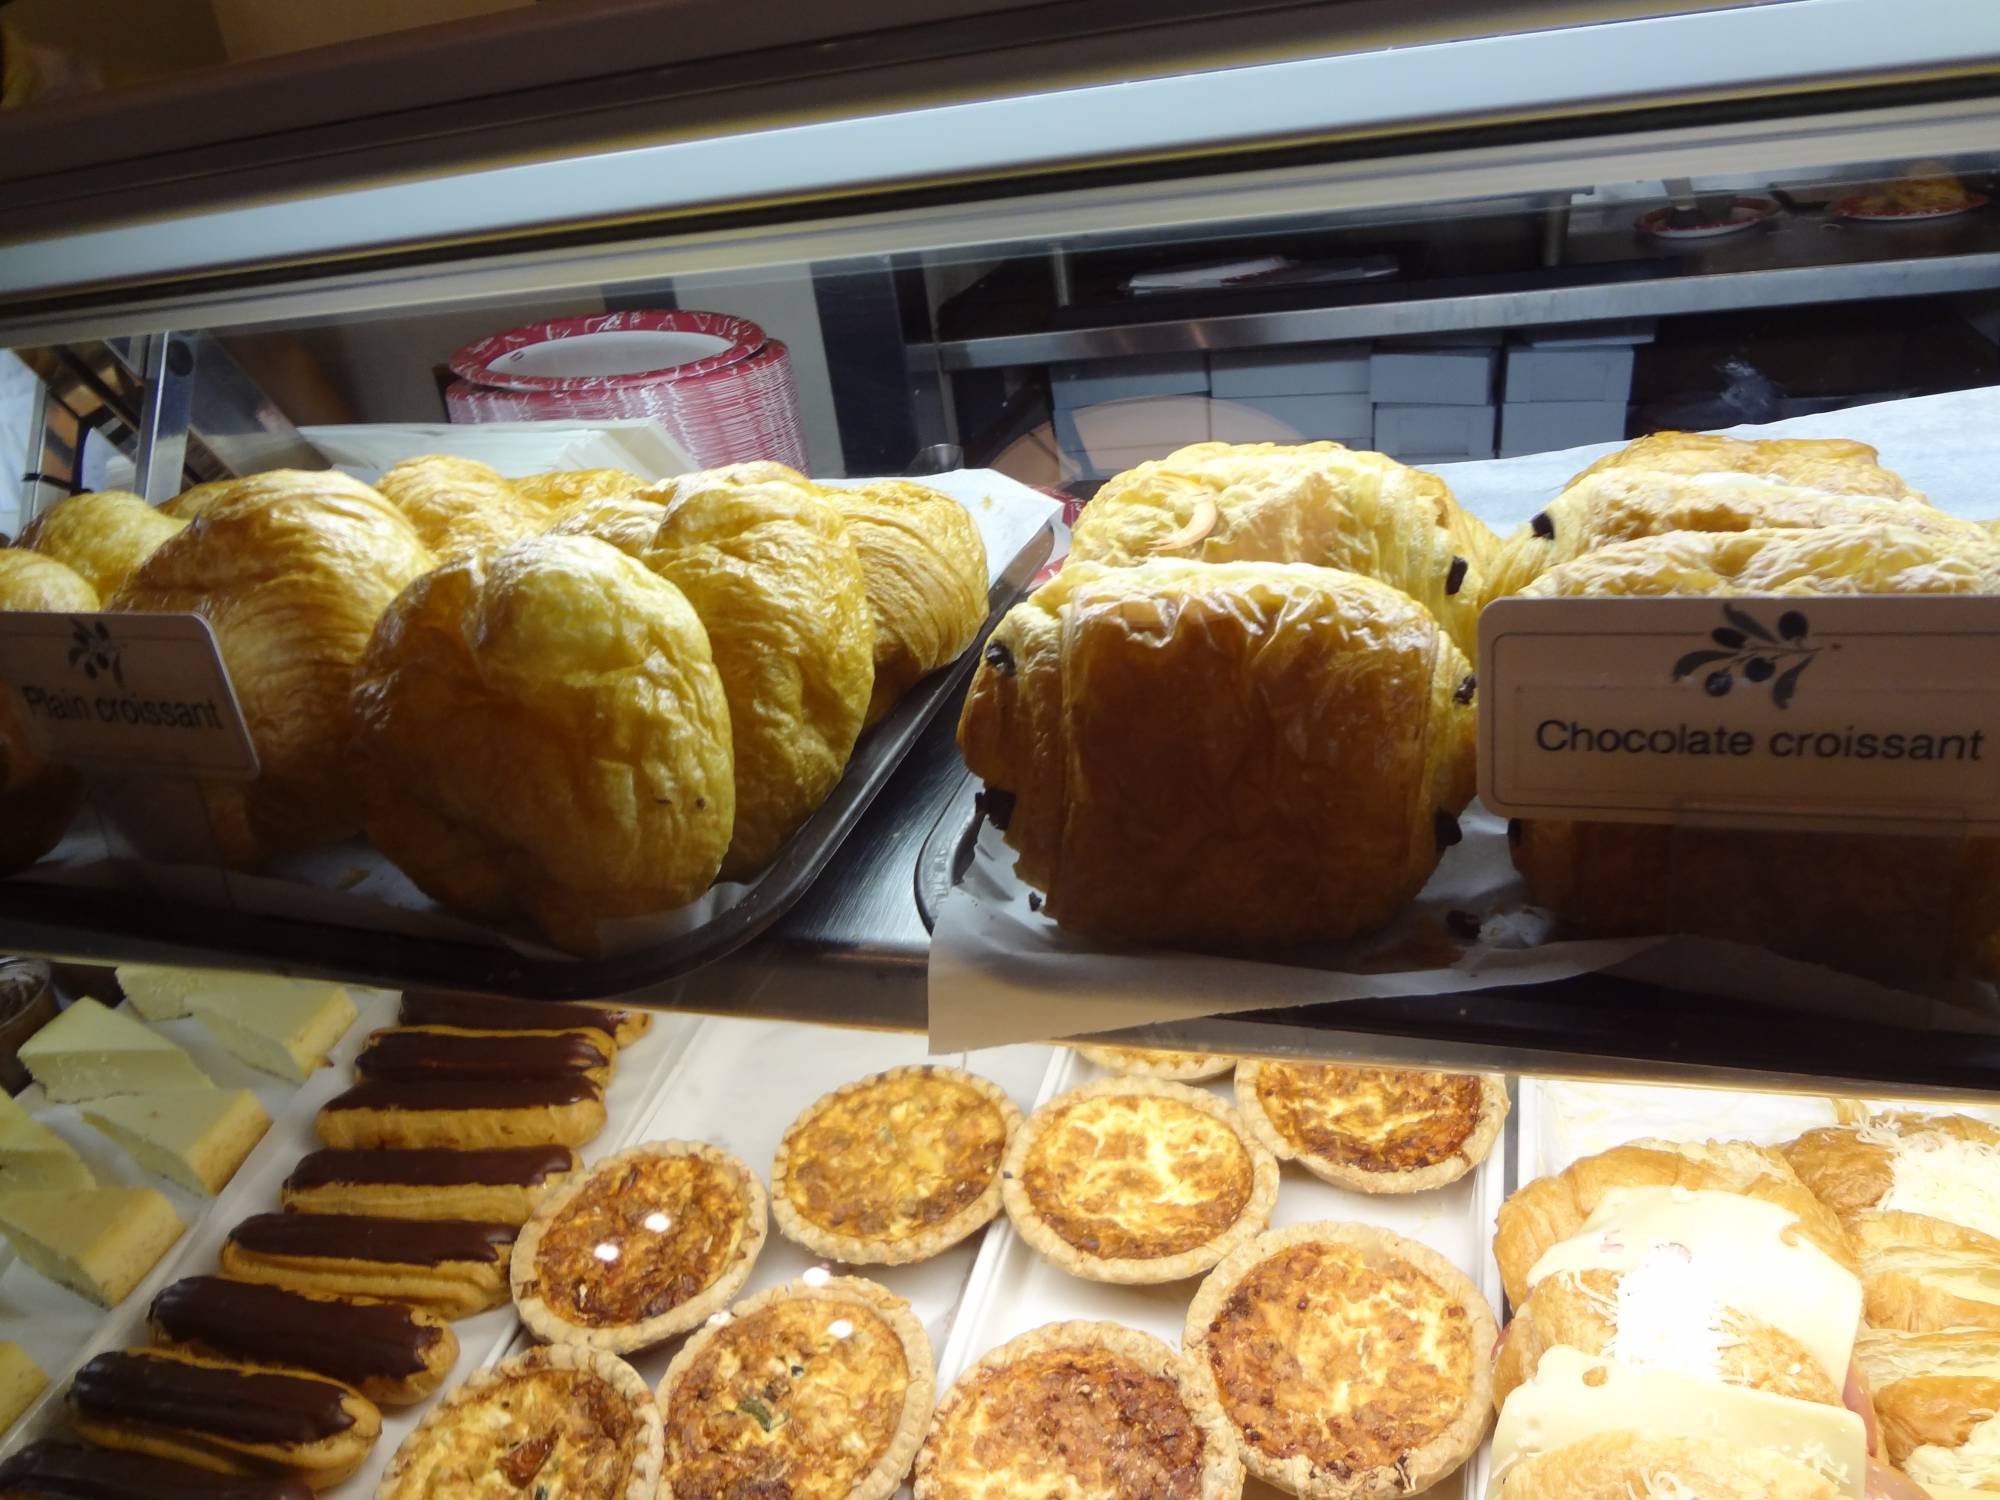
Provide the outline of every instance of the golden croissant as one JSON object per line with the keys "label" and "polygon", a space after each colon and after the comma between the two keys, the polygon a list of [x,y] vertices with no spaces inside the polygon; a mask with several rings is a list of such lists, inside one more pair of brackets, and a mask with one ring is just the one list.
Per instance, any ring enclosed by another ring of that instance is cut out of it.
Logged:
{"label": "golden croissant", "polygon": [[886,480],[858,487],[821,487],[819,491],[841,514],[860,559],[874,628],[874,686],[868,713],[869,723],[881,718],[918,679],[956,659],[972,641],[986,615],[988,564],[983,540],[968,510],[954,498],[909,481]]}
{"label": "golden croissant", "polygon": [[486,921],[525,916],[557,944],[577,954],[599,951],[599,921],[654,914],[695,900],[714,879],[729,843],[736,805],[728,706],[701,621],[680,590],[610,546],[589,537],[535,537],[488,555],[468,551],[416,581],[385,612],[356,675],[354,750],[370,839],[426,892],[453,909]]}
{"label": "golden croissant", "polygon": [[339,473],[278,470],[241,481],[154,553],[107,606],[120,611],[193,611],[213,628],[260,763],[256,781],[202,783],[210,821],[225,862],[244,866],[274,852],[351,835],[359,829],[360,801],[347,756],[353,671],[384,608],[405,585],[432,566],[433,559],[403,516],[370,487]]}
{"label": "golden croissant", "polygon": [[1350,450],[1331,442],[1290,445],[1207,443],[1193,445],[1113,477],[1086,506],[1073,531],[1071,559],[1126,567],[1150,559],[1308,563],[1371,577],[1403,592],[1429,609],[1468,659],[1477,653],[1477,608],[1486,586],[1485,571],[1497,540],[1483,522],[1461,509],[1442,480],[1377,453]]}
{"label": "golden croissant", "polygon": [[[1677,931],[1735,940],[1858,970],[1906,973],[1977,960],[2000,925],[2000,841],[1830,832],[1799,832],[1533,819],[1513,828],[1513,859],[1535,899],[1580,932],[1610,936]],[[2000,591],[2000,549],[1898,524],[1871,523],[1817,529],[1668,534],[1604,547],[1544,573],[1522,597],[1649,595],[1988,593]]]}
{"label": "golden croissant", "polygon": [[65,564],[87,580],[100,596],[108,599],[162,543],[180,531],[185,523],[152,506],[139,496],[119,490],[72,495],[34,518],[23,531],[18,544]]}
{"label": "golden croissant", "polygon": [[1046,894],[1046,910],[1061,923],[1095,935],[1179,944],[1285,943],[1346,938],[1381,926],[1418,892],[1457,833],[1456,815],[1473,794],[1473,682],[1467,661],[1424,608],[1396,588],[1351,574],[1304,565],[1157,561],[1123,569],[1076,561],[1007,615],[990,639],[960,718],[959,741],[970,769],[985,780],[1024,881]]}
{"label": "golden croissant", "polygon": [[522,494],[513,483],[482,462],[453,456],[429,455],[402,461],[383,474],[377,484],[381,494],[409,520],[425,545],[442,561],[466,552],[489,552],[541,531],[549,522],[549,507]]}
{"label": "golden croissant", "polygon": [[1717,434],[1663,431],[1637,440],[1594,463],[1569,480],[1571,485],[1608,469],[1631,468],[1690,474],[1730,472],[1758,475],[1802,488],[1928,504],[1925,497],[1879,463],[1879,452],[1867,443],[1846,439],[1738,439]]}
{"label": "golden croissant", "polygon": [[[82,780],[73,767],[47,761],[34,749],[26,727],[18,718],[12,695],[0,684],[0,875],[10,874],[35,862],[59,842],[82,802]],[[101,606],[96,591],[82,576],[55,559],[21,548],[0,548],[0,610],[96,612]]]}
{"label": "golden croissant", "polygon": [[1887,1458],[1911,1478],[1925,1485],[1984,1491],[2000,1489],[2000,1332],[1979,1327],[1916,1333],[1864,1327],[1856,1343],[1856,1359],[1871,1388]]}
{"label": "golden croissant", "polygon": [[585,470],[552,471],[517,477],[511,481],[516,494],[551,513],[564,506],[585,500],[615,497],[645,487],[646,481],[639,476],[623,469],[601,468]]}
{"label": "golden croissant", "polygon": [[1848,1493],[1819,1469],[1770,1448],[1751,1447],[1718,1437],[1675,1436],[1644,1431],[1608,1430],[1521,1460],[1500,1476],[1493,1500],[1709,1500],[1840,1500]]}

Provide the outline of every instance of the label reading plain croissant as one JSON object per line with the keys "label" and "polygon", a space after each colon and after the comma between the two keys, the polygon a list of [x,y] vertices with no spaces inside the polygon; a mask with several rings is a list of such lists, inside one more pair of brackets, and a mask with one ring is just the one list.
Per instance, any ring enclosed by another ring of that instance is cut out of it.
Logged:
{"label": "label reading plain croissant", "polygon": [[258,761],[208,621],[194,614],[49,613],[0,611],[0,675],[35,746],[45,758],[89,767],[157,775],[188,775],[247,780],[257,776]]}
{"label": "label reading plain croissant", "polygon": [[1489,809],[1504,816],[1881,832],[2000,831],[2000,598],[1940,595],[1923,597],[1576,598],[1497,601],[1481,615],[1479,794]]}

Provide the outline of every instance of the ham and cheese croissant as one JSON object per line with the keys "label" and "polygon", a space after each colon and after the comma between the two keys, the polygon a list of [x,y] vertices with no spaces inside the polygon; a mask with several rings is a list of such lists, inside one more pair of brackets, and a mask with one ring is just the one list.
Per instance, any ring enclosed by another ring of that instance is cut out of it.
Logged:
{"label": "ham and cheese croissant", "polygon": [[1419,891],[1457,831],[1456,815],[1473,794],[1473,683],[1467,661],[1421,605],[1387,584],[1311,565],[1156,561],[1125,569],[1075,562],[1007,615],[991,637],[959,722],[959,742],[1019,857],[1020,876],[1046,894],[1046,910],[1064,924],[1098,935],[1186,944],[1299,942],[1345,938],[1380,926]]}
{"label": "ham and cheese croissant", "polygon": [[1070,559],[1124,567],[1156,559],[1306,563],[1363,575],[1399,589],[1428,609],[1467,658],[1477,655],[1476,615],[1495,538],[1485,524],[1459,507],[1444,481],[1378,453],[1350,450],[1330,441],[1293,445],[1207,443],[1193,445],[1113,477],[1091,500],[1074,529]]}

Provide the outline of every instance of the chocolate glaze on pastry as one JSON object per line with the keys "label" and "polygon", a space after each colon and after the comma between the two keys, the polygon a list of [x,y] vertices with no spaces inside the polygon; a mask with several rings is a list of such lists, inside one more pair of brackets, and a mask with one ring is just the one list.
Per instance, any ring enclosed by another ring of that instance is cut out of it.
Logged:
{"label": "chocolate glaze on pastry", "polygon": [[394,1029],[374,1032],[356,1059],[355,1072],[363,1080],[396,1080],[413,1082],[507,1080],[569,1077],[608,1067],[610,1061],[587,1033],[468,1035],[410,1029]]}
{"label": "chocolate glaze on pastry", "polygon": [[418,1321],[408,1304],[308,1296],[276,1286],[210,1276],[184,1278],[162,1291],[151,1306],[150,1321],[169,1339],[203,1345],[245,1360],[298,1365],[355,1385],[375,1377],[406,1377],[427,1371],[426,1352],[444,1336],[444,1329]]}
{"label": "chocolate glaze on pastry", "polygon": [[0,1494],[29,1496],[37,1500],[311,1500],[313,1490],[301,1479],[289,1476],[240,1476],[124,1451],[44,1440],[29,1444],[0,1463]]}
{"label": "chocolate glaze on pastry", "polygon": [[80,1414],[108,1422],[192,1432],[242,1443],[304,1446],[338,1435],[355,1426],[346,1388],[335,1381],[297,1374],[245,1371],[151,1357],[139,1351],[97,1355],[77,1373],[68,1399]]}
{"label": "chocolate glaze on pastry", "polygon": [[576,1004],[527,1001],[492,996],[405,991],[398,1018],[403,1025],[438,1025],[489,1031],[541,1031],[583,1027],[595,1028],[615,1038],[627,1013],[617,1009]]}
{"label": "chocolate glaze on pastry", "polygon": [[571,1149],[558,1144],[465,1150],[435,1148],[387,1150],[324,1148],[302,1156],[283,1185],[291,1191],[343,1184],[411,1186],[455,1186],[469,1184],[533,1186],[576,1168],[577,1159]]}
{"label": "chocolate glaze on pastry", "polygon": [[601,1088],[592,1080],[579,1074],[560,1077],[534,1079],[364,1080],[323,1105],[323,1112],[366,1110],[422,1112],[529,1109],[574,1104],[601,1097]]}
{"label": "chocolate glaze on pastry", "polygon": [[230,1243],[254,1254],[293,1257],[325,1257],[387,1264],[436,1265],[454,1261],[498,1263],[518,1233],[512,1225],[466,1221],[435,1221],[337,1214],[266,1213],[243,1220],[229,1234]]}

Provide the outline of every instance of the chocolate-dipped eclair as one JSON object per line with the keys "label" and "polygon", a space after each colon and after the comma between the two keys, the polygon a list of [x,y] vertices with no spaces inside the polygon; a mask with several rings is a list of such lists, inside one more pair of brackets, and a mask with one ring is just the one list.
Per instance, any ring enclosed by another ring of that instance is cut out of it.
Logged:
{"label": "chocolate-dipped eclair", "polygon": [[586,1026],[606,1031],[622,1049],[646,1033],[652,1021],[650,1011],[565,1002],[556,1003],[518,1000],[504,997],[413,990],[403,993],[399,1018],[403,1025],[443,1025],[475,1030],[544,1030]]}
{"label": "chocolate-dipped eclair", "polygon": [[606,1116],[600,1087],[586,1076],[520,1080],[453,1080],[447,1081],[365,1080],[322,1106],[316,1121],[317,1134],[326,1145],[342,1148],[469,1149],[539,1144],[582,1145],[602,1130]]}
{"label": "chocolate-dipped eclair", "polygon": [[543,1032],[476,1032],[463,1029],[427,1026],[387,1028],[372,1033],[354,1063],[356,1074],[361,1079],[410,1081],[453,1080],[467,1081],[586,1077],[603,1086],[608,1081],[617,1049],[604,1033],[591,1029]]}
{"label": "chocolate-dipped eclair", "polygon": [[293,1371],[276,1371],[164,1347],[100,1354],[79,1370],[68,1395],[69,1420],[78,1434],[94,1444],[235,1474],[255,1474],[275,1468],[295,1473],[316,1491],[337,1483],[359,1467],[380,1435],[381,1415],[371,1401],[336,1381]]}
{"label": "chocolate-dipped eclair", "polygon": [[0,1496],[25,1500],[311,1500],[312,1488],[292,1475],[224,1476],[211,1469],[114,1449],[44,1440],[29,1444],[0,1463]]}
{"label": "chocolate-dipped eclair", "polygon": [[535,1145],[477,1150],[319,1150],[302,1157],[282,1186],[281,1203],[288,1211],[312,1213],[341,1213],[417,1219],[460,1219],[523,1224],[557,1181],[579,1165],[575,1152],[563,1145]]}
{"label": "chocolate-dipped eclair", "polygon": [[429,1308],[375,1299],[299,1292],[278,1285],[198,1275],[171,1284],[156,1297],[148,1314],[158,1340],[210,1356],[297,1367],[349,1384],[379,1405],[407,1405],[434,1392],[456,1362],[460,1344],[443,1316]]}
{"label": "chocolate-dipped eclair", "polygon": [[333,1296],[358,1295],[418,1303],[454,1320],[502,1304],[508,1297],[507,1267],[516,1225],[470,1221],[432,1221],[356,1215],[269,1213],[249,1217],[232,1229],[218,1257],[225,1276]]}

